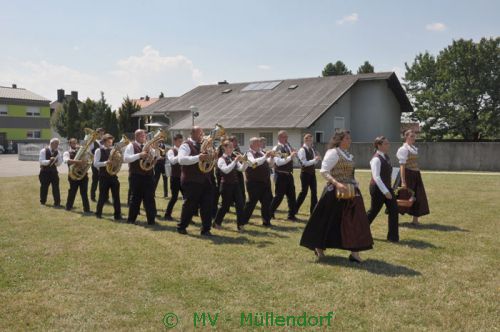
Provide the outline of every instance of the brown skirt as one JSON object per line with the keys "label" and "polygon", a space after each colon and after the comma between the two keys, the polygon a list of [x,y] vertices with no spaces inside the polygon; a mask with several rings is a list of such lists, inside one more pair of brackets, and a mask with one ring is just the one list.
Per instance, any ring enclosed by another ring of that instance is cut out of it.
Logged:
{"label": "brown skirt", "polygon": [[399,214],[405,214],[407,213],[412,216],[418,217],[426,215],[430,213],[428,202],[420,171],[406,169],[405,172],[406,179],[406,183],[408,188],[414,191],[416,200],[411,207],[399,207]]}
{"label": "brown skirt", "polygon": [[335,192],[334,187],[326,187],[314,210],[311,215],[302,235],[300,245],[313,250],[316,248],[324,249],[329,248],[335,248],[354,251],[360,251],[372,249],[373,245],[373,241],[362,196],[358,189],[356,189],[358,195],[352,200],[338,200],[335,196]]}

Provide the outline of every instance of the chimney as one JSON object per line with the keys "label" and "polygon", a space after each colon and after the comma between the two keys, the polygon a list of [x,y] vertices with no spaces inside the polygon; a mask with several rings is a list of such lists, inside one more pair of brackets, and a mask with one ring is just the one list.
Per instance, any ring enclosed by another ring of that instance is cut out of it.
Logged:
{"label": "chimney", "polygon": [[15,89],[17,88],[17,84],[12,84],[12,88]]}
{"label": "chimney", "polygon": [[145,97],[146,102],[147,101],[151,100],[150,99],[150,98],[147,94]]}
{"label": "chimney", "polygon": [[75,101],[78,101],[78,92],[76,91],[71,91],[71,95]]}
{"label": "chimney", "polygon": [[222,81],[218,82],[218,85],[228,84],[227,80]]}
{"label": "chimney", "polygon": [[61,103],[64,101],[65,93],[64,89],[58,89],[57,92],[57,101]]}

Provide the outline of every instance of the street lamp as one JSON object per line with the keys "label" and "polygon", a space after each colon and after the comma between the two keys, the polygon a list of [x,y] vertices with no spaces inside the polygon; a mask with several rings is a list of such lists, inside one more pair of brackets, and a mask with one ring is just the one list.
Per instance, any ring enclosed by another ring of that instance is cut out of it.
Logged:
{"label": "street lamp", "polygon": [[198,108],[195,106],[191,106],[190,108],[192,116],[192,125],[194,128],[194,122],[195,118],[199,116]]}

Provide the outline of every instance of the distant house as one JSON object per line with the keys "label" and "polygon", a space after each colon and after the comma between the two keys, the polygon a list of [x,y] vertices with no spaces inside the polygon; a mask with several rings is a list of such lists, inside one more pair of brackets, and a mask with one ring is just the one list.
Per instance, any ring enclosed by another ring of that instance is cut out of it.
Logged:
{"label": "distant house", "polygon": [[[277,132],[282,129],[288,130],[290,144],[297,148],[301,145],[303,133],[312,133],[316,143],[327,143],[336,131],[343,128],[350,129],[353,142],[372,142],[376,136],[383,135],[396,142],[400,137],[400,124],[401,112],[413,112],[411,104],[394,72],[379,73],[253,82],[227,84],[225,81],[218,84],[199,86],[172,101],[158,102],[143,109],[142,111],[172,117],[171,133],[181,132],[188,136],[193,122],[205,129],[212,129],[217,122],[223,125],[230,134],[237,136],[241,146],[248,147],[248,139],[256,135],[266,137],[269,145],[277,144]],[[193,105],[200,115],[194,119],[190,114]]]}
{"label": "distant house", "polygon": [[15,83],[10,87],[0,87],[0,145],[6,146],[11,140],[16,145],[15,143],[40,142],[46,142],[51,138],[50,119],[50,100],[43,97],[23,88],[18,88]]}
{"label": "distant house", "polygon": [[57,99],[54,101],[50,103],[50,114],[52,115],[57,108],[63,106],[64,102],[68,102],[73,99],[75,99],[78,105],[79,104],[83,103],[78,99],[78,92],[76,91],[71,91],[71,94],[67,95],[64,89],[58,89],[57,92]]}
{"label": "distant house", "polygon": [[[136,112],[132,114],[132,117],[142,119],[142,122],[139,123],[139,127],[144,128],[145,124],[156,122],[162,123],[169,127],[174,123],[179,121],[181,119],[179,117],[162,112],[161,111],[167,104],[174,101],[177,97],[150,98],[147,95],[145,98],[141,97],[140,99],[133,99],[140,107],[141,105],[141,110]],[[185,115],[181,116],[184,117]]]}

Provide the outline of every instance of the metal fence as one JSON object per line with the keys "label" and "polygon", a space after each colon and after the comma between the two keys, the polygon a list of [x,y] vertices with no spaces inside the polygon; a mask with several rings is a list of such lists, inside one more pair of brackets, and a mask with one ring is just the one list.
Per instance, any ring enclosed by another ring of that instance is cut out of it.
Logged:
{"label": "metal fence", "polygon": [[[43,143],[18,143],[18,160],[27,161],[35,161],[39,160],[39,154],[41,149],[47,147],[47,144]],[[68,143],[60,143],[58,149],[61,153],[64,151],[68,150]]]}

